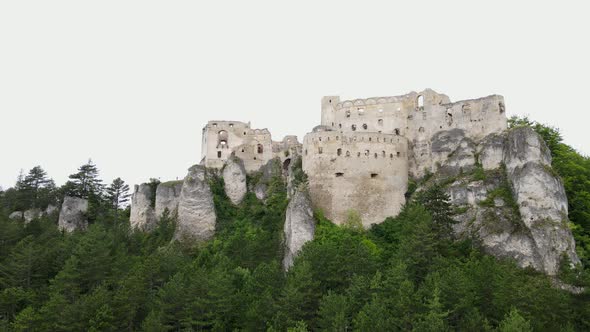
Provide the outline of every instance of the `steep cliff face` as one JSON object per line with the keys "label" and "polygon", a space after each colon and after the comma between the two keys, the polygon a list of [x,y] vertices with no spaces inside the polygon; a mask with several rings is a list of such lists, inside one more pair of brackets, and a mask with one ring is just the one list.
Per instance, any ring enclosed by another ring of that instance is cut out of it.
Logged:
{"label": "steep cliff face", "polygon": [[156,218],[160,218],[167,208],[171,216],[175,216],[177,214],[181,191],[183,185],[183,181],[172,181],[159,184],[156,191],[155,206],[155,212]]}
{"label": "steep cliff face", "polygon": [[85,199],[74,197],[65,196],[64,199],[59,216],[58,226],[60,230],[64,230],[67,232],[72,232],[76,230],[84,230],[88,227],[88,222],[86,218],[86,214],[88,210],[88,201]]}
{"label": "steep cliff face", "polygon": [[285,245],[285,254],[283,262],[283,269],[288,270],[293,264],[294,259],[305,244],[313,239],[315,230],[315,221],[313,217],[312,203],[307,192],[302,190],[296,190],[291,199],[287,208],[284,227]]}
{"label": "steep cliff face", "polygon": [[180,241],[201,241],[210,239],[214,235],[216,220],[216,216],[212,192],[207,180],[207,175],[205,167],[198,165],[189,168],[189,172],[184,181],[181,192],[178,209],[178,219],[174,239]]}
{"label": "steep cliff face", "polygon": [[437,157],[438,170],[430,181],[436,181],[445,185],[452,202],[456,206],[457,214],[454,218],[459,222],[454,227],[455,233],[461,237],[470,237],[478,240],[485,251],[497,257],[515,259],[521,267],[532,267],[549,275],[557,275],[562,257],[566,255],[573,264],[579,263],[572,234],[567,225],[567,200],[561,180],[552,172],[550,152],[540,137],[531,128],[518,128],[502,134],[491,134],[477,143],[466,138],[460,130],[438,133],[432,143],[432,155]]}
{"label": "steep cliff face", "polygon": [[149,184],[145,183],[140,185],[135,186],[131,201],[130,221],[131,227],[137,229],[145,231],[150,231],[156,226],[157,220],[155,212],[152,206],[152,190]]}
{"label": "steep cliff face", "polygon": [[227,196],[234,205],[239,205],[243,200],[248,190],[246,180],[246,171],[244,164],[242,160],[235,157],[230,157],[225,165],[222,172],[224,180],[225,191]]}

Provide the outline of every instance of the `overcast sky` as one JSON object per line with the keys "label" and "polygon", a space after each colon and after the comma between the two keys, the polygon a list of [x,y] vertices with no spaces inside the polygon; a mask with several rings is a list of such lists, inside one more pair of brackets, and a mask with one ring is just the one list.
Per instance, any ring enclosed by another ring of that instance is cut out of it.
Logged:
{"label": "overcast sky", "polygon": [[397,95],[429,88],[448,95],[453,101],[495,94],[504,95],[508,114],[528,114],[533,119],[560,127],[567,143],[586,154],[590,153],[588,108],[585,101],[590,73],[588,1],[504,1],[399,1],[357,1],[355,5],[340,1],[188,1],[0,1],[0,187],[12,186],[19,172],[40,164],[59,185],[90,157],[97,164],[106,183],[119,176],[132,185],[155,177],[167,180],[184,177],[188,167],[199,162],[201,129],[208,120],[219,119],[251,121],[254,128],[270,128],[275,141],[290,133],[301,137],[320,122],[320,100],[323,95],[339,95],[345,99]]}

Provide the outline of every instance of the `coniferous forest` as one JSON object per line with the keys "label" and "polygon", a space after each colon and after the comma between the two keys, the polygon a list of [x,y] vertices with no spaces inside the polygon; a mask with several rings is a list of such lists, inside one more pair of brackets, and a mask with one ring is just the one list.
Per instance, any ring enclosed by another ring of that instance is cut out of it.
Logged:
{"label": "coniferous forest", "polygon": [[[481,252],[476,242],[453,239],[450,229],[454,212],[444,191],[436,186],[415,194],[399,215],[365,231],[353,215],[345,226],[335,226],[318,211],[315,239],[305,246],[287,273],[282,270],[283,246],[283,223],[288,202],[285,184],[281,176],[272,179],[267,200],[263,204],[251,192],[240,206],[233,206],[225,195],[222,178],[212,178],[211,183],[218,220],[215,239],[192,247],[172,241],[175,225],[175,216],[166,212],[155,231],[148,233],[131,230],[129,224],[129,187],[121,178],[105,185],[96,165],[90,161],[79,168],[63,186],[58,187],[40,166],[18,176],[15,186],[0,192],[0,331],[236,331],[590,331],[590,206],[590,160],[564,143],[557,129],[522,118],[512,118],[510,126],[531,126],[544,138],[553,155],[553,169],[563,178],[569,202],[569,218],[583,265],[573,270],[564,267],[559,277],[564,283],[587,288],[582,294],[573,294],[553,286],[553,279],[530,269],[519,269],[513,261],[496,259]],[[89,199],[88,230],[68,234],[57,229],[57,210],[27,224],[7,218],[11,212],[57,205],[65,195]],[[152,180],[154,191],[159,181]]]}

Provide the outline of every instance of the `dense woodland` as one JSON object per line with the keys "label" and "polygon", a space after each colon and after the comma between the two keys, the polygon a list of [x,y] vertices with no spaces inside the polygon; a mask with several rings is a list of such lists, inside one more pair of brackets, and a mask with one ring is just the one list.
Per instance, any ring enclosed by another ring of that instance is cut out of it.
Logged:
{"label": "dense woodland", "polygon": [[[57,187],[39,166],[19,176],[16,185],[0,193],[0,330],[19,331],[138,331],[248,330],[289,331],[375,331],[398,330],[431,331],[590,331],[590,294],[574,295],[554,288],[549,278],[535,271],[519,269],[512,261],[501,261],[480,252],[476,243],[452,239],[450,232],[453,211],[443,190],[436,186],[414,195],[400,215],[368,230],[361,229],[358,217],[351,215],[346,226],[337,227],[317,212],[316,238],[306,245],[287,274],[281,269],[284,214],[288,202],[283,178],[274,178],[269,188],[269,199],[263,204],[251,193],[240,206],[234,207],[225,196],[221,177],[210,180],[219,222],[214,240],[197,246],[182,245],[171,241],[176,220],[170,213],[163,216],[157,229],[149,235],[129,229],[129,187],[119,178],[107,186],[102,183],[96,166],[90,161],[77,170],[63,187]],[[558,130],[521,118],[513,118],[510,126],[531,126],[544,138],[552,152],[554,169],[563,179],[569,200],[571,224],[584,265],[575,270],[563,268],[561,280],[580,286],[589,286],[590,242],[590,160],[563,143]],[[7,219],[12,211],[58,205],[64,194],[88,198],[90,227],[87,231],[64,234],[57,229],[57,214],[45,216],[26,225]],[[154,190],[159,182],[152,180]]]}

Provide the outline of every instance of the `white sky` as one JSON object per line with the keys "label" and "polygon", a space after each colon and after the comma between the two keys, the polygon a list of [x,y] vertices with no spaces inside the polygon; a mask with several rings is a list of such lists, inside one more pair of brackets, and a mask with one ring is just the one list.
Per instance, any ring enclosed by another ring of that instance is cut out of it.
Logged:
{"label": "white sky", "polygon": [[567,142],[586,154],[590,153],[588,110],[583,96],[587,94],[590,66],[588,1],[486,1],[382,1],[359,1],[354,5],[341,1],[176,1],[0,1],[0,186],[11,187],[21,167],[26,171],[39,163],[59,185],[91,156],[106,183],[119,176],[132,185],[156,176],[164,180],[184,177],[187,167],[199,162],[201,128],[210,119],[251,121],[253,127],[270,128],[275,141],[290,133],[302,136],[320,122],[320,100],[323,95],[340,95],[345,99],[403,94],[428,87],[448,95],[453,101],[497,94],[505,96],[508,114],[521,114],[560,127]]}

